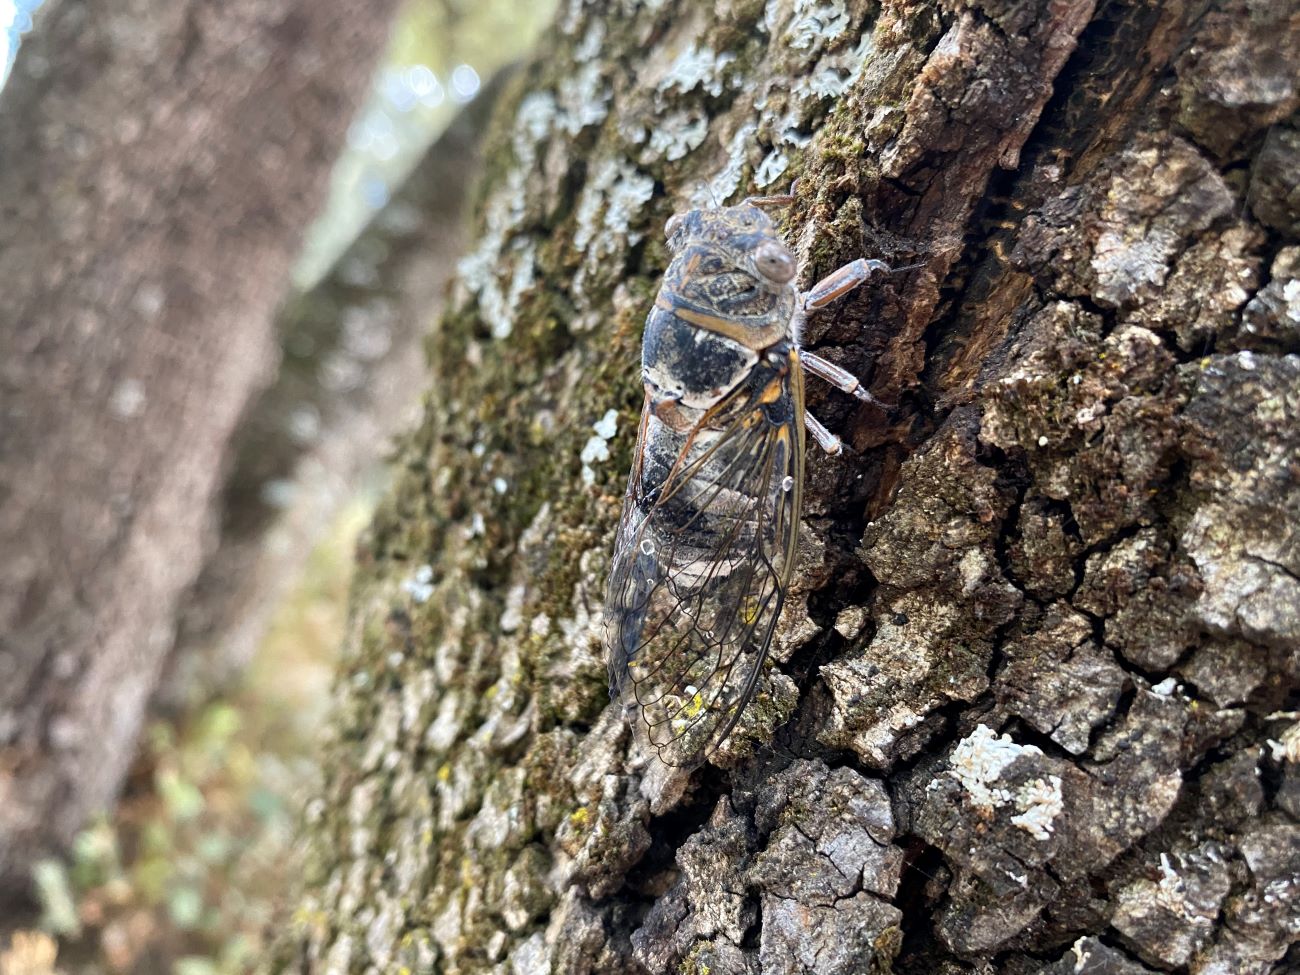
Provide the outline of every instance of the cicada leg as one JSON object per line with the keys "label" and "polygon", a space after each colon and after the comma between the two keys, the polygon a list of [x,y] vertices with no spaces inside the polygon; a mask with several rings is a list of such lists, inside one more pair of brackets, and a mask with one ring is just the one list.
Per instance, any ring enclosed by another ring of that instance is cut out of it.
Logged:
{"label": "cicada leg", "polygon": [[757,207],[774,206],[778,207],[785,206],[791,206],[795,201],[795,195],[799,180],[794,180],[786,193],[759,195],[752,195],[745,198],[741,203]]}
{"label": "cicada leg", "polygon": [[841,267],[816,283],[801,296],[803,309],[810,310],[821,308],[862,284],[875,272],[888,272],[891,268],[884,261],[859,259]]}
{"label": "cicada leg", "polygon": [[793,205],[795,199],[793,192],[781,194],[759,195],[746,197],[741,203],[757,207],[780,207]]}
{"label": "cicada leg", "polygon": [[888,409],[887,405],[868,392],[857,377],[841,367],[812,353],[800,350],[800,360],[809,373],[817,376],[843,392],[848,393],[865,402],[871,403],[883,409]]}
{"label": "cicada leg", "polygon": [[805,426],[821,448],[829,455],[838,455],[842,450],[842,443],[838,437],[832,433],[806,409],[804,415]]}
{"label": "cicada leg", "polygon": [[[857,259],[826,276],[801,295],[794,331],[797,342],[803,316],[809,311],[821,308],[862,284],[874,273],[891,270],[888,264],[878,260]],[[836,388],[884,409],[889,407],[868,392],[857,377],[841,367],[810,352],[799,349],[800,361],[808,372],[826,381]],[[813,415],[805,410],[805,423],[812,436],[828,454],[838,454],[842,448],[841,441],[827,430]]]}

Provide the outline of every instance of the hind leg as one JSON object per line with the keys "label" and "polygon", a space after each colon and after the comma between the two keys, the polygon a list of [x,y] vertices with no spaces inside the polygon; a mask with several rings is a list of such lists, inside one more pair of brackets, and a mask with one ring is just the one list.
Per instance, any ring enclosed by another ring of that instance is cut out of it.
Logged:
{"label": "hind leg", "polygon": [[814,417],[812,413],[804,409],[804,420],[806,428],[822,449],[829,455],[838,455],[842,450],[842,443],[838,437],[832,433]]}

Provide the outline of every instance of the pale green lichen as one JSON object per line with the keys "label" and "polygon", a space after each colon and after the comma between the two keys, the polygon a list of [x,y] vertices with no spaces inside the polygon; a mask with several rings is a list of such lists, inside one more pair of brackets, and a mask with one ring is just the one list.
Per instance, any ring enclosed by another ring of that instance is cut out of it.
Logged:
{"label": "pale green lichen", "polygon": [[727,69],[737,59],[731,52],[717,52],[691,43],[678,53],[665,74],[658,82],[656,90],[662,93],[687,94],[697,89],[717,98],[733,80]]}
{"label": "pale green lichen", "polygon": [[574,294],[580,299],[589,296],[595,278],[602,293],[607,293],[610,283],[605,272],[611,265],[611,258],[619,257],[642,239],[642,234],[633,228],[640,226],[639,217],[654,193],[655,181],[624,160],[605,156],[595,162],[577,204],[573,245],[583,256],[582,264],[572,286]]}
{"label": "pale green lichen", "polygon": [[618,414],[616,410],[607,410],[602,419],[591,426],[595,434],[585,443],[580,457],[582,464],[581,476],[583,484],[589,486],[594,485],[596,476],[592,465],[609,460],[610,455],[608,443],[616,435]]}

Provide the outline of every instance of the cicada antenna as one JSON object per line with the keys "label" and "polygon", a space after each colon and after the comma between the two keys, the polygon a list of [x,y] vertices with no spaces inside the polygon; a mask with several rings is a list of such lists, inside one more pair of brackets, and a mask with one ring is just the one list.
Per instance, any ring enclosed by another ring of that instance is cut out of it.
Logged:
{"label": "cicada antenna", "polygon": [[792,182],[788,191],[782,194],[759,195],[746,197],[743,202],[749,205],[757,207],[774,206],[792,206],[795,202],[798,183],[797,179]]}
{"label": "cicada antenna", "polygon": [[920,262],[898,267],[890,267],[885,273],[894,274],[926,267],[926,262]]}
{"label": "cicada antenna", "polygon": [[694,189],[690,194],[688,200],[688,208],[702,207],[706,205],[716,209],[722,206],[718,198],[716,190],[712,183],[706,180],[697,180],[694,185]]}

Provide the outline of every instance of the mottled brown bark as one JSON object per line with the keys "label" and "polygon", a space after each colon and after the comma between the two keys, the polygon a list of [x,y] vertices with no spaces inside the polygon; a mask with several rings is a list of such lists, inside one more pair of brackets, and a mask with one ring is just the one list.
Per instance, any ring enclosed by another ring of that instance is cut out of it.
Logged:
{"label": "mottled brown bark", "polygon": [[[398,480],[363,545],[326,796],[310,810],[316,853],[297,933],[275,965],[308,971],[595,972],[1281,972],[1294,958],[1300,862],[1295,737],[1283,739],[1300,672],[1299,326],[1294,171],[1300,12],[1261,0],[1208,3],[1036,0],[968,4],[777,0],[772,3],[571,5],[502,117],[475,244],[431,346],[433,374],[425,419],[401,452]],[[811,320],[806,344],[866,377],[875,395],[898,402],[891,416],[810,384],[811,405],[854,449],[846,458],[810,457],[801,564],[773,651],[776,667],[713,767],[688,777],[646,762],[606,695],[599,617],[604,574],[638,410],[638,332],[666,259],[659,228],[675,208],[801,178],[788,229],[809,280],[858,255],[921,264]]]}
{"label": "mottled brown bark", "polygon": [[33,856],[64,843],[90,812],[111,802],[130,758],[142,714],[174,632],[177,601],[199,568],[228,437],[250,395],[274,366],[273,315],[303,228],[320,199],[329,168],[387,33],[387,1],[360,11],[348,3],[250,0],[219,5],[139,1],[102,4],[48,3],[22,51],[0,107],[0,417],[0,733],[0,882],[19,880]]}

